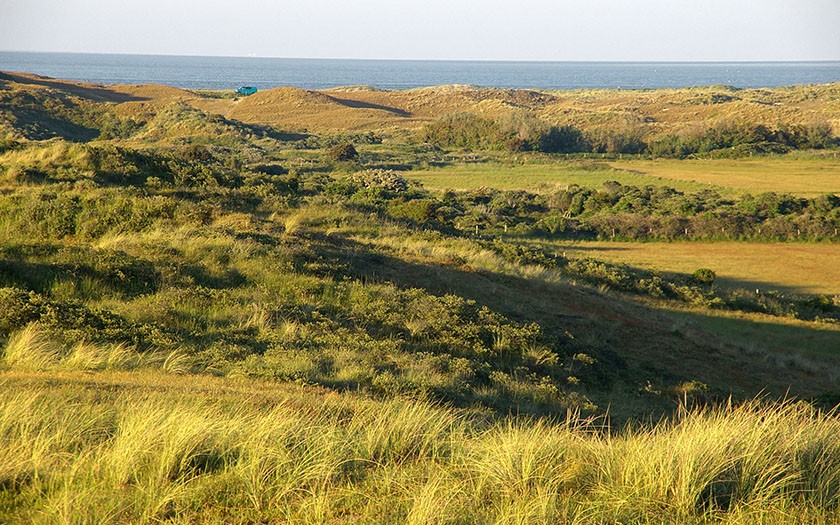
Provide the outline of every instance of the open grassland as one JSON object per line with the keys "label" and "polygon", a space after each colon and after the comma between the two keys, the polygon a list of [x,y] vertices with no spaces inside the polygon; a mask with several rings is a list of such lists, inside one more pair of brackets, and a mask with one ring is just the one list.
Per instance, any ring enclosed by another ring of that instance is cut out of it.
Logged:
{"label": "open grassland", "polygon": [[676,160],[668,159],[646,160],[618,160],[609,163],[612,167],[656,179],[672,179],[674,187],[686,183],[703,185],[716,189],[721,187],[733,191],[758,193],[765,192],[787,193],[808,197],[827,193],[840,194],[840,160],[835,156],[816,156],[810,158],[796,155],[738,159],[700,159]]}
{"label": "open grassland", "polygon": [[800,403],[758,404],[684,411],[671,421],[619,432],[573,418],[564,423],[507,418],[493,422],[477,414],[404,399],[374,400],[351,394],[334,394],[313,387],[151,372],[22,372],[8,369],[0,374],[0,427],[4,456],[0,472],[0,522],[56,525],[63,523],[537,523],[832,523],[840,519],[840,421]]}
{"label": "open grassland", "polygon": [[534,192],[550,192],[573,185],[589,188],[598,188],[608,181],[616,181],[627,186],[668,186],[683,191],[699,191],[705,189],[713,189],[726,193],[728,188],[662,176],[645,174],[629,169],[614,169],[606,161],[545,161],[520,163],[486,162],[471,164],[459,164],[438,168],[414,170],[407,174],[410,178],[419,182],[425,187],[432,190],[471,190],[486,187],[502,190],[526,190]]}
{"label": "open grassland", "polygon": [[598,241],[557,242],[535,241],[535,244],[564,252],[570,256],[588,257],[660,271],[690,274],[699,268],[710,268],[717,274],[717,286],[769,290],[775,289],[803,293],[840,294],[840,243],[758,243],[736,242],[646,242],[642,243]]}
{"label": "open grassland", "polygon": [[[768,523],[840,523],[840,420],[831,408],[840,401],[840,340],[835,236],[840,223],[840,197],[752,194],[734,185],[643,173],[644,160],[616,170],[624,154],[733,156],[799,150],[798,156],[755,158],[783,185],[782,166],[830,166],[834,146],[839,85],[771,90],[735,90],[721,87],[628,93],[611,91],[557,94],[450,86],[391,93],[361,88],[315,92],[282,87],[239,100],[160,86],[97,86],[0,73],[0,492],[0,523]],[[647,241],[651,244],[592,243],[594,238]],[[708,243],[745,239],[785,244]]]}
{"label": "open grassland", "polygon": [[669,186],[681,191],[712,190],[724,194],[775,192],[810,197],[828,193],[840,194],[840,160],[830,157],[805,157],[792,155],[744,159],[703,159],[681,160],[666,159],[646,160],[617,160],[541,161],[533,159],[521,163],[489,161],[472,164],[459,164],[438,168],[414,170],[409,175],[429,189],[438,190],[448,189],[465,190],[487,187],[503,190],[526,190],[538,192],[548,192],[574,184],[592,188],[598,187],[607,181],[616,181],[624,185],[641,186]]}

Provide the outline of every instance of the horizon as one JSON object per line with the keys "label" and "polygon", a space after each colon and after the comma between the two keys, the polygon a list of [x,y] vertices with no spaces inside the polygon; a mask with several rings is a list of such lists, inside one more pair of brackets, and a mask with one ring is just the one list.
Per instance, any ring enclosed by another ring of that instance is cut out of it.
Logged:
{"label": "horizon", "polygon": [[840,61],[587,61],[427,59],[260,57],[35,51],[0,51],[0,70],[34,74],[54,78],[102,84],[131,84],[154,83],[189,89],[233,89],[244,84],[265,89],[281,86],[291,86],[307,89],[327,89],[344,86],[367,85],[390,90],[455,84],[512,89],[648,89],[719,85],[737,88],[764,88],[795,85],[832,83],[840,81]]}
{"label": "horizon", "polygon": [[0,49],[0,53],[90,55],[156,57],[213,58],[273,59],[282,60],[298,60],[303,61],[314,60],[333,61],[408,62],[477,62],[500,63],[552,63],[561,64],[565,63],[612,64],[784,64],[807,63],[840,63],[840,58],[834,59],[767,59],[745,60],[597,60],[572,59],[564,60],[540,59],[508,59],[486,58],[418,58],[344,57],[310,57],[292,56],[201,54],[143,53],[135,52],[64,51],[40,50]]}

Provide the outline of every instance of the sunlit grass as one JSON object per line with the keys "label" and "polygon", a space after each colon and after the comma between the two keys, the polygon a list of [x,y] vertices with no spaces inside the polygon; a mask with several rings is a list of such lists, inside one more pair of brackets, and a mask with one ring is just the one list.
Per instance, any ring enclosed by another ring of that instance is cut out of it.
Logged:
{"label": "sunlit grass", "polygon": [[195,360],[181,351],[155,352],[141,353],[123,343],[97,343],[82,341],[69,345],[56,340],[35,321],[13,333],[0,352],[0,370],[27,371],[52,371],[67,370],[71,371],[132,370],[140,368],[154,368],[176,373],[185,373],[191,371]]}
{"label": "sunlit grass", "polygon": [[325,396],[316,390],[275,384],[143,372],[130,375],[106,372],[93,376],[6,373],[0,376],[0,443],[5,451],[0,473],[0,520],[7,523],[242,522],[362,522],[438,523],[443,522],[528,523],[676,522],[685,523],[828,523],[840,518],[840,421],[800,403],[759,403],[684,411],[673,421],[620,432],[573,418],[564,423],[510,419],[489,422],[470,413],[408,400],[375,401],[349,394]]}
{"label": "sunlit grass", "polygon": [[407,174],[408,178],[419,181],[424,187],[433,190],[471,190],[482,187],[488,187],[501,190],[526,190],[541,193],[545,193],[563,189],[572,184],[590,188],[600,188],[605,181],[616,181],[622,184],[643,187],[648,185],[673,187],[682,191],[698,191],[710,188],[723,193],[730,192],[722,184],[710,185],[660,176],[641,174],[628,169],[615,169],[606,161],[586,161],[539,160],[522,163],[514,163],[506,164],[494,162],[471,164],[461,164],[424,170],[414,170]]}
{"label": "sunlit grass", "polygon": [[574,161],[528,158],[521,163],[492,161],[484,163],[465,164],[411,171],[409,177],[422,183],[424,187],[434,190],[452,189],[465,190],[487,187],[503,190],[526,190],[538,192],[548,192],[574,184],[597,189],[606,181],[616,181],[622,184],[643,187],[648,185],[673,187],[681,191],[694,192],[704,190],[712,190],[724,194],[775,192],[811,197],[827,193],[840,193],[840,160],[830,156],[807,158],[798,155],[761,157],[746,159],[699,159],[679,160],[667,159],[645,160],[628,155],[621,159],[614,158],[599,160],[597,154],[593,160],[579,159]]}
{"label": "sunlit grass", "polygon": [[830,243],[765,243],[743,242],[646,242],[568,241],[521,240],[520,242],[544,247],[574,257],[588,257],[661,271],[690,274],[699,268],[710,268],[716,272],[718,285],[722,286],[782,290],[805,293],[840,294],[840,244]]}
{"label": "sunlit grass", "polygon": [[662,159],[652,160],[619,160],[610,162],[611,167],[634,172],[641,176],[661,180],[670,180],[675,187],[687,183],[712,187],[722,187],[730,191],[759,193],[766,192],[789,193],[806,197],[811,197],[827,193],[840,194],[840,160],[835,155],[809,158],[794,154],[792,155],[734,159],[713,159],[679,160]]}

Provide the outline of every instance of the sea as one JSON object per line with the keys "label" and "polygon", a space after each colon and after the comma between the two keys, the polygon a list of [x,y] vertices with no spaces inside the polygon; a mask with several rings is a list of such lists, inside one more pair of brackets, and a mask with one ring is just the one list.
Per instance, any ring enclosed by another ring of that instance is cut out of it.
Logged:
{"label": "sea", "polygon": [[342,86],[364,85],[387,90],[395,90],[451,84],[473,85],[483,87],[537,89],[587,89],[592,88],[645,89],[721,85],[743,88],[765,88],[801,84],[820,84],[840,81],[840,61],[798,62],[576,62],[484,61],[372,60],[186,56],[17,52],[0,52],[0,71],[28,72],[50,77],[101,84],[131,84],[156,83],[191,89],[227,90],[247,85],[265,89],[281,86],[292,86],[307,89],[324,89]]}

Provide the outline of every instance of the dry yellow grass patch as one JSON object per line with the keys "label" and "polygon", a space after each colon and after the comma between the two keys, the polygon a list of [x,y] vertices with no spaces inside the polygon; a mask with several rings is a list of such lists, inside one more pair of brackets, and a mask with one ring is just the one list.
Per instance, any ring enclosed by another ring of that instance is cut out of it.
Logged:
{"label": "dry yellow grass patch", "polygon": [[350,394],[330,394],[297,385],[255,385],[252,391],[229,379],[137,373],[53,374],[0,374],[0,435],[5,459],[0,465],[0,520],[4,523],[357,523],[732,523],[836,523],[838,518],[839,421],[802,403],[758,404],[681,411],[674,420],[612,434],[574,417],[565,423],[507,418],[489,422],[458,411],[406,399],[373,400]]}
{"label": "dry yellow grass patch", "polygon": [[812,196],[828,193],[840,194],[840,158],[827,155],[819,158],[777,157],[764,157],[752,159],[720,159],[674,160],[670,159],[617,161],[610,164],[615,168],[645,175],[678,181],[720,186],[753,193],[766,192],[789,193],[802,196]]}
{"label": "dry yellow grass patch", "polygon": [[710,268],[716,272],[720,284],[786,290],[808,293],[840,294],[840,244],[753,243],[737,242],[642,242],[592,242],[559,243],[552,245],[555,249],[564,251],[570,256],[585,256],[663,271],[690,273],[701,267]]}

